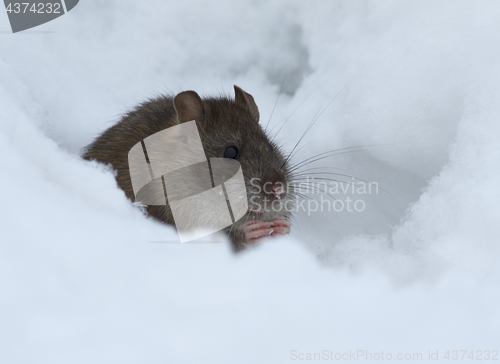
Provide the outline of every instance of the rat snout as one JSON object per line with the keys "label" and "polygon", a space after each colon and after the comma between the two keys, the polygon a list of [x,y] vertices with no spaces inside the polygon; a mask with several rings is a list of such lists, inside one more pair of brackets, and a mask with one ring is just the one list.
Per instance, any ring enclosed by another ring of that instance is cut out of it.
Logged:
{"label": "rat snout", "polygon": [[250,210],[254,212],[265,211],[282,211],[284,199],[287,195],[287,186],[282,182],[279,177],[265,180],[261,180],[260,178],[253,178],[249,184],[254,187],[249,191],[249,202]]}
{"label": "rat snout", "polygon": [[271,189],[272,193],[275,197],[277,199],[281,199],[285,192],[285,191],[282,185],[280,184],[275,184]]}
{"label": "rat snout", "polygon": [[281,200],[284,196],[286,192],[286,190],[283,183],[279,182],[274,182],[276,183],[270,182],[266,182],[263,187],[263,192],[264,190],[265,195],[272,197],[273,197],[278,200]]}

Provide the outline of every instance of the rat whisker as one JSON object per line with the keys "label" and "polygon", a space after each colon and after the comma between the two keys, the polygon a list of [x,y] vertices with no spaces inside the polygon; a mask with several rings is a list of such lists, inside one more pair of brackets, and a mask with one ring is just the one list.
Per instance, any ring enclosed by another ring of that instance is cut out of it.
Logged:
{"label": "rat whisker", "polygon": [[367,147],[367,145],[364,146],[357,146],[342,148],[335,149],[323,152],[310,157],[300,162],[298,162],[290,166],[290,169],[295,169],[304,163],[316,158],[319,157],[327,155],[332,154],[332,156],[339,154],[343,154],[343,151],[353,152],[366,151],[359,148]]}
{"label": "rat whisker", "polygon": [[273,108],[268,121],[266,125],[265,129],[266,133],[270,122],[273,115],[279,99],[282,92],[285,81],[288,73],[288,68],[287,71],[286,71],[282,82],[280,88],[279,93]]}
{"label": "rat whisker", "polygon": [[[313,175],[324,175],[324,174],[340,176],[346,177],[350,177],[352,179],[370,184],[371,183],[376,183],[376,181],[372,181],[372,182],[357,177],[344,174],[328,172],[314,172],[312,173],[307,173],[295,174],[294,177],[297,176],[307,176],[312,174]],[[349,182],[332,179],[316,177],[313,177],[313,179],[324,180],[329,180],[349,184],[353,181],[349,181]],[[384,192],[392,196],[392,194],[378,185],[378,183],[377,182],[377,187]]]}
{"label": "rat whisker", "polygon": [[312,119],[310,123],[300,138],[286,158],[283,164],[283,166],[287,163],[293,154],[293,153],[302,140],[312,127],[317,119],[316,118],[320,111],[318,109],[318,111]]}
{"label": "rat whisker", "polygon": [[292,215],[288,216],[294,221],[295,225],[300,232],[300,227],[296,218]]}
{"label": "rat whisker", "polygon": [[[293,115],[298,109],[312,94],[313,93],[310,93],[292,112],[287,118],[285,118],[283,123],[274,136],[273,135],[272,141],[274,141],[277,136],[284,126],[290,119]],[[275,127],[280,124],[278,122],[275,126]],[[274,128],[270,130],[270,132],[275,128],[273,127]],[[281,120],[280,123],[282,122]]]}
{"label": "rat whisker", "polygon": [[306,195],[302,193],[296,192],[295,194],[300,197],[305,199],[312,200],[312,198],[311,197]]}
{"label": "rat whisker", "polygon": [[316,170],[329,169],[334,170],[338,170],[342,171],[349,172],[349,170],[341,168],[333,167],[313,167],[303,170],[299,170],[300,172],[304,172]]}
{"label": "rat whisker", "polygon": [[333,98],[319,114],[318,113],[314,116],[313,120],[299,140],[292,150],[289,155],[285,160],[284,164],[287,163],[296,147],[298,146],[304,137],[307,133],[326,110],[332,103],[345,89],[349,84],[348,82]]}
{"label": "rat whisker", "polygon": [[[328,151],[323,152],[308,158],[302,161],[290,166],[290,169],[294,170],[295,169],[300,165],[315,158],[332,153],[344,151],[355,152],[366,151],[364,150],[353,150],[351,149],[368,148],[386,146],[400,145],[400,143],[389,143],[385,144],[379,144],[363,145],[341,148],[335,149]],[[332,156],[341,154],[345,154],[345,152],[341,152],[343,153],[337,153],[332,155]]]}
{"label": "rat whisker", "polygon": [[321,157],[314,158],[314,157],[308,158],[313,160],[305,160],[299,163],[293,167],[289,169],[289,172],[293,172],[312,163],[328,158],[334,157],[339,155],[352,153],[359,152],[363,152],[363,150],[355,150],[351,151],[347,151],[335,153],[329,155],[325,155]]}
{"label": "rat whisker", "polygon": [[[330,197],[336,201],[337,201],[337,199],[333,197],[330,193],[327,192],[323,189],[318,186],[316,186],[312,185],[311,188],[314,192],[314,189],[316,189],[322,192]],[[305,186],[304,188],[306,188]]]}
{"label": "rat whisker", "polygon": [[[307,184],[313,186],[314,186],[314,182],[312,181],[310,181],[310,179],[304,176],[299,176],[299,178],[294,178],[290,181],[293,183],[293,182],[297,182],[301,184]],[[314,178],[318,180],[323,180],[337,182],[344,184],[351,184],[351,182],[339,180],[331,178],[323,178],[317,177],[319,178]]]}

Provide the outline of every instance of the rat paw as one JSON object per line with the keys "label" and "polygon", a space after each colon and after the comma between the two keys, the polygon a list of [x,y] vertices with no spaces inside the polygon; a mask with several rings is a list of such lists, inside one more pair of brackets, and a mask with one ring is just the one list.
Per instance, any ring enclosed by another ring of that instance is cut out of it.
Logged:
{"label": "rat paw", "polygon": [[271,227],[273,231],[270,236],[276,236],[289,234],[290,232],[290,223],[284,218],[283,219],[282,217],[271,220]]}
{"label": "rat paw", "polygon": [[243,230],[246,244],[255,244],[261,241],[265,238],[271,236],[279,236],[288,234],[290,231],[290,223],[286,219],[282,218],[278,218],[270,221],[271,222],[253,221],[249,222],[244,225]]}
{"label": "rat paw", "polygon": [[245,224],[243,228],[244,237],[246,243],[250,244],[254,244],[260,242],[263,238],[271,235],[274,231],[274,229],[271,222],[252,221]]}

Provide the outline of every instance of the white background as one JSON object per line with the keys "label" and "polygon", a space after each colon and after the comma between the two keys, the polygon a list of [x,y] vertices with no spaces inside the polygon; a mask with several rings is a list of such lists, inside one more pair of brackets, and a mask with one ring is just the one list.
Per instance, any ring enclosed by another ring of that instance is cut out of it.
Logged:
{"label": "white background", "polygon": [[[0,14],[0,363],[292,363],[291,350],[303,353],[365,351],[373,353],[423,353],[424,360],[438,349],[440,360],[448,350],[484,350],[500,350],[500,147],[500,4],[495,1],[230,1],[84,1],[56,21],[12,35],[6,12]],[[345,174],[376,182],[388,192],[365,197],[365,212],[297,213],[291,236],[233,256],[227,242],[189,245],[150,243],[177,239],[174,229],[144,218],[117,187],[111,170],[80,159],[80,150],[137,103],[157,94],[194,89],[203,96],[226,94],[233,97],[232,84],[237,84],[255,97],[264,125],[269,120],[286,73],[286,78],[268,129],[273,135],[283,120],[293,114],[276,139],[290,152],[315,115],[329,105],[301,143],[295,162],[328,150],[363,145],[385,144],[322,160],[307,167],[341,168]]]}

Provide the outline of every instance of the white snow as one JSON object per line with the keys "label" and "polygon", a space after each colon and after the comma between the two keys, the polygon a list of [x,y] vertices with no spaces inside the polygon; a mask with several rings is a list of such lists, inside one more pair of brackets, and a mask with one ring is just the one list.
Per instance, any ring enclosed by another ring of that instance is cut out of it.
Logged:
{"label": "white snow", "polygon": [[[115,0],[105,2],[86,0],[60,18],[23,33],[11,34],[6,12],[0,15],[0,187],[3,195],[0,222],[0,363],[277,363],[306,361],[307,353],[335,353],[366,352],[388,355],[422,353],[423,361],[437,351],[444,362],[446,350],[468,350],[466,354],[500,350],[500,72],[500,3],[492,1],[249,1],[186,1],[182,2]],[[81,160],[80,150],[137,103],[159,93],[194,89],[202,95],[231,94],[235,83],[254,96],[261,111],[261,122],[274,134],[291,114],[276,139],[290,152],[316,114],[323,112],[298,148],[294,163],[325,151],[363,145],[362,150],[334,156],[303,167],[344,174],[338,179],[353,181],[349,176],[377,182],[383,190],[369,195],[349,194],[365,202],[364,212],[298,212],[289,237],[268,241],[235,257],[224,239],[217,243],[176,244],[176,231],[144,217],[117,187],[110,168]],[[274,110],[283,78],[285,83]]]}

